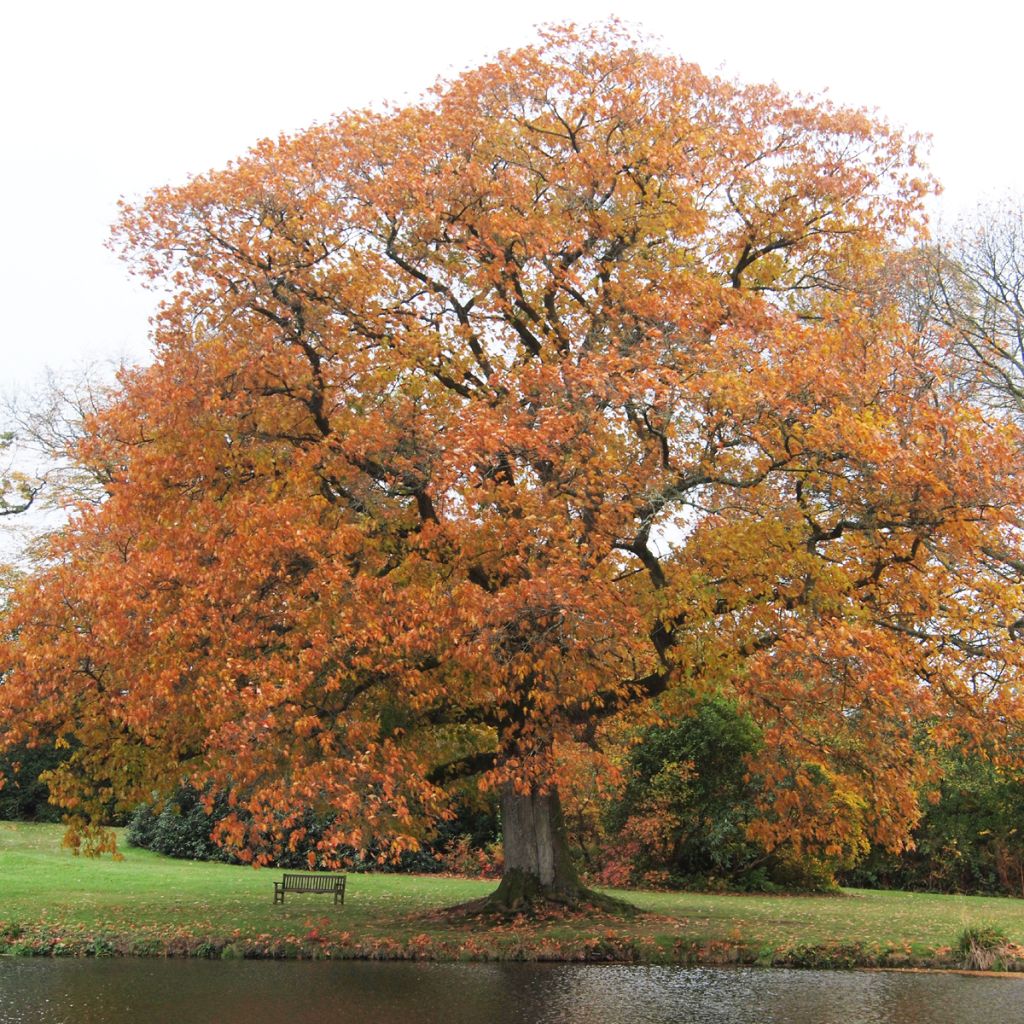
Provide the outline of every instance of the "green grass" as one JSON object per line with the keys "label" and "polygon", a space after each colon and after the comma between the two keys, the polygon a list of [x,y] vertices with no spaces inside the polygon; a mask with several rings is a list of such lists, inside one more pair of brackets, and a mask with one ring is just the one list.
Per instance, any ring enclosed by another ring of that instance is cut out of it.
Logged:
{"label": "green grass", "polygon": [[61,848],[61,826],[0,823],[0,949],[15,953],[321,956],[686,960],[703,962],[939,964],[957,966],[957,937],[971,926],[998,927],[1011,943],[1024,944],[1024,900],[855,890],[832,896],[775,896],[637,892],[615,893],[646,912],[634,918],[572,915],[487,927],[475,918],[455,918],[438,913],[445,908],[483,896],[495,886],[489,881],[387,874],[350,876],[344,907],[335,907],[328,896],[288,896],[285,905],[272,904],[274,870],[174,860],[144,851],[123,847],[124,861],[78,857]]}

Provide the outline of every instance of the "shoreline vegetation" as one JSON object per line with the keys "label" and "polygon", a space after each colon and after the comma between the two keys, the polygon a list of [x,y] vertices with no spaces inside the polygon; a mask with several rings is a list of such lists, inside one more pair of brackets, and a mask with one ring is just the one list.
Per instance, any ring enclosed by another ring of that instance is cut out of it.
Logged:
{"label": "shoreline vegetation", "polygon": [[752,965],[825,968],[985,969],[1024,973],[1024,899],[845,889],[839,895],[763,895],[684,892],[610,891],[640,911],[630,916],[567,913],[495,923],[449,909],[485,896],[496,887],[494,880],[382,873],[350,875],[345,905],[336,907],[325,896],[289,896],[283,905],[272,904],[273,883],[279,870],[177,860],[127,846],[123,861],[77,857],[61,847],[62,826],[0,822],[0,956],[121,956],[229,958],[676,963],[692,965]]}

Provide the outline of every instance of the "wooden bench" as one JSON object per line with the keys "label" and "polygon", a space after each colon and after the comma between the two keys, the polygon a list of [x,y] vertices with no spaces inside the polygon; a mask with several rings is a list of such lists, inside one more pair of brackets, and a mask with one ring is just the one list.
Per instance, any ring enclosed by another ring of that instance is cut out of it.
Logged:
{"label": "wooden bench", "polygon": [[281,881],[275,881],[274,903],[284,903],[285,892],[300,893],[334,893],[334,904],[344,903],[344,898],[346,879],[346,875],[324,873],[310,874],[303,874],[285,873]]}

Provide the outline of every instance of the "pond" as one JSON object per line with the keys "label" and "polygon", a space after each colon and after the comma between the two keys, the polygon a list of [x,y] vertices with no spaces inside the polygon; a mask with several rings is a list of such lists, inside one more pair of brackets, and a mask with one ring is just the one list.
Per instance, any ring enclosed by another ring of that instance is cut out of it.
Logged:
{"label": "pond", "polygon": [[412,963],[122,960],[44,960],[0,958],[0,1024],[209,1024],[548,1024],[836,1024],[974,1024],[979,1021],[1006,1022],[1024,1020],[1024,979],[934,974],[799,971],[775,969],[513,964],[416,964]]}

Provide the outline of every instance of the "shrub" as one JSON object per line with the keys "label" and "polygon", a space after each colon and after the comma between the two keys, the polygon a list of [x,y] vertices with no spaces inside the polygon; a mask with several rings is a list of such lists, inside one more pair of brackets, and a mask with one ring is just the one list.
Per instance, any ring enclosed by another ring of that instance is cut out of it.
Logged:
{"label": "shrub", "polygon": [[497,878],[501,876],[503,868],[503,855],[500,843],[496,841],[483,846],[477,845],[471,835],[462,834],[448,841],[434,858],[435,870],[467,877]]}
{"label": "shrub", "polygon": [[755,723],[723,698],[712,698],[699,704],[694,715],[674,727],[656,727],[646,730],[627,758],[622,796],[610,808],[606,821],[609,836],[600,877],[605,883],[622,884],[627,881],[666,885],[717,880],[741,885],[745,876],[763,882],[763,873],[756,873],[766,860],[764,852],[746,839],[746,826],[753,813],[754,794],[745,778],[745,760],[761,743]]}
{"label": "shrub", "polygon": [[999,769],[978,755],[956,752],[945,755],[944,773],[936,802],[923,801],[921,819],[913,834],[915,848],[896,854],[875,848],[859,866],[843,875],[844,884],[867,887],[1024,896],[1024,784],[1001,773]]}
{"label": "shrub", "polygon": [[232,857],[221,850],[211,839],[212,826],[218,815],[226,812],[226,808],[215,802],[213,815],[207,815],[200,794],[190,786],[182,786],[175,792],[174,796],[161,806],[152,804],[139,805],[128,822],[127,837],[129,845],[183,859],[232,861]]}
{"label": "shrub", "polygon": [[[493,874],[496,864],[500,865],[500,853],[496,852],[498,824],[493,805],[474,806],[464,802],[457,805],[455,819],[442,824],[434,838],[419,850],[403,853],[397,861],[380,860],[378,844],[372,842],[366,851],[341,850],[349,861],[348,869],[354,872],[371,870],[428,873],[446,871],[454,873]],[[221,795],[214,798],[211,813],[207,814],[202,794],[189,785],[181,785],[168,800],[140,805],[129,818],[127,830],[127,844],[176,858],[237,863],[238,859],[217,845],[211,837],[217,824],[230,812],[227,802]],[[321,867],[317,843],[332,822],[331,818],[308,811],[302,816],[303,837],[294,850],[268,851],[273,865],[284,868],[309,869],[311,853],[314,867]]]}
{"label": "shrub", "polygon": [[617,886],[635,884],[657,888],[688,888],[775,891],[780,890],[829,891],[835,888],[836,859],[780,847],[770,852],[748,836],[748,827],[757,815],[758,781],[747,774],[748,758],[760,749],[761,735],[755,721],[723,697],[711,697],[698,704],[693,715],[674,726],[648,728],[626,757],[624,788],[606,816],[606,834],[601,869],[595,874],[600,883]]}
{"label": "shrub", "polygon": [[988,924],[982,924],[966,927],[959,935],[956,947],[962,959],[964,968],[984,971],[1004,969],[1006,962],[1013,954],[1013,947],[1004,932],[999,926]]}
{"label": "shrub", "polygon": [[0,792],[0,820],[11,820],[45,822],[60,821],[61,811],[49,803],[49,788],[39,777],[43,772],[56,768],[70,753],[66,750],[59,750],[51,744],[34,748],[23,745],[14,748],[0,755],[0,778],[3,782]]}

